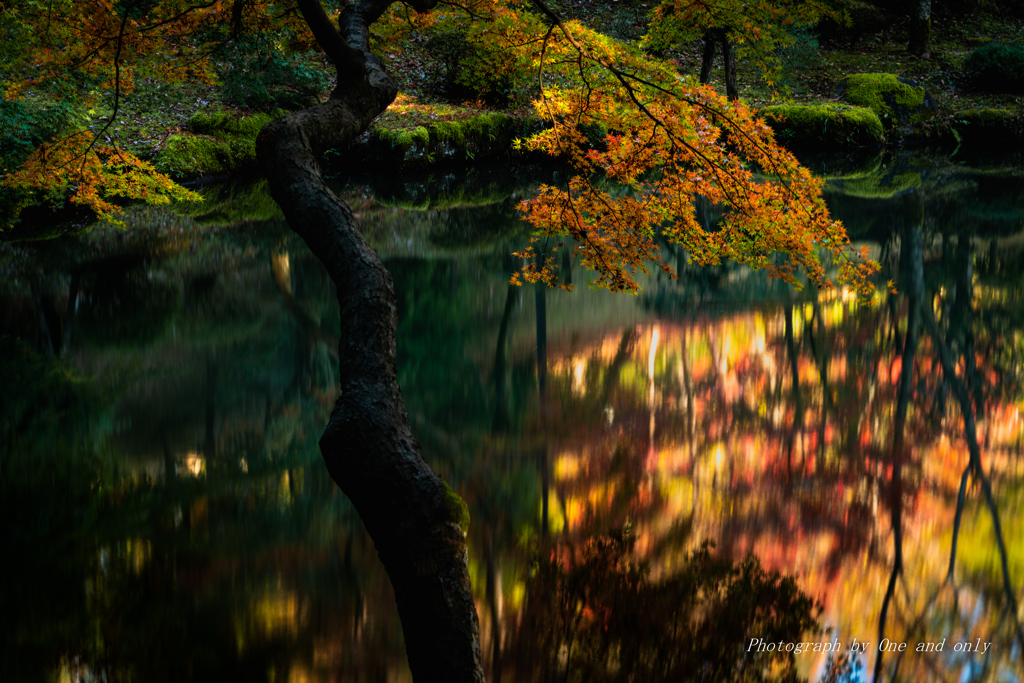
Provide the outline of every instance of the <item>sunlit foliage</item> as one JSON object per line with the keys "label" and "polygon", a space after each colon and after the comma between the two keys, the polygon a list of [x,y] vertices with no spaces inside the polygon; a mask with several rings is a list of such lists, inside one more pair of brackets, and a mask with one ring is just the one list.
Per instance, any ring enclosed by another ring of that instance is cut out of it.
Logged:
{"label": "sunlit foliage", "polygon": [[[571,240],[579,263],[597,273],[591,284],[617,291],[637,291],[636,275],[653,266],[673,270],[660,256],[658,239],[681,245],[702,266],[730,260],[765,269],[772,275],[795,283],[801,271],[818,287],[832,286],[821,251],[838,267],[838,277],[867,294],[866,276],[875,265],[852,253],[843,225],[831,219],[820,196],[821,183],[777,144],[769,127],[743,102],[732,102],[635,49],[572,22],[563,22],[539,1],[530,5],[504,0],[482,0],[464,5],[445,5],[422,17],[397,4],[377,23],[374,45],[394,64],[403,60],[403,47],[414,31],[427,31],[432,40],[457,39],[458,68],[451,81],[484,97],[536,84],[535,109],[550,127],[520,144],[569,160],[576,172],[562,187],[545,186],[519,209],[536,230],[536,239],[553,237],[558,244],[539,256],[540,247],[520,253],[525,263],[512,281],[559,283],[553,265],[556,252]],[[5,73],[6,98],[30,97],[33,88],[50,87],[59,96],[75,94],[85,108],[112,92],[114,107],[102,129],[77,128],[40,147],[20,170],[3,178],[8,187],[67,189],[72,199],[109,218],[116,212],[113,197],[153,202],[196,198],[107,140],[121,101],[142,77],[172,82],[187,78],[213,81],[216,75],[210,56],[238,34],[240,24],[257,31],[286,31],[294,44],[312,42],[299,14],[272,3],[214,2],[208,5],[99,0],[85,3],[28,3],[18,14],[26,38],[20,61]],[[784,44],[776,29],[794,20],[809,21],[821,11],[817,3],[761,3],[729,4],[730,10],[756,23],[744,30],[750,43]],[[668,40],[671,25],[701,31],[709,21],[711,4],[703,12],[660,13],[651,41]],[[725,208],[724,220],[712,230],[695,220],[693,202],[697,195]],[[614,193],[593,181],[601,176],[629,190]]]}

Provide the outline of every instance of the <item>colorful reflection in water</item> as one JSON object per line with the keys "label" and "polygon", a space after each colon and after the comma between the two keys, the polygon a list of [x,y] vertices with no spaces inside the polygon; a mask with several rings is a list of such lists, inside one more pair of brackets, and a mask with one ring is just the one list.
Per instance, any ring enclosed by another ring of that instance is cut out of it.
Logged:
{"label": "colorful reflection in water", "polygon": [[[1021,207],[1019,180],[960,174],[926,176],[911,192],[849,193],[833,182],[832,209],[877,252],[897,292],[879,292],[870,306],[841,291],[798,292],[736,268],[694,269],[681,251],[670,253],[683,275],[679,282],[652,276],[638,298],[589,291],[570,260],[560,264],[576,293],[508,287],[509,254],[524,239],[511,208],[525,186],[486,178],[456,193],[462,207],[429,198],[430,186],[348,190],[348,197],[393,274],[400,303],[400,384],[425,456],[470,504],[470,559],[488,676],[494,680],[683,680],[697,668],[720,681],[758,670],[838,681],[824,652],[768,661],[743,654],[755,637],[872,643],[868,653],[844,663],[858,679],[913,680],[1015,680],[1021,668],[1020,601],[1024,576],[1024,465],[1021,458]],[[5,555],[14,559],[3,596],[2,680],[409,680],[391,589],[360,522],[321,466],[315,444],[335,398],[337,306],[324,270],[274,216],[246,214],[266,204],[258,188],[212,188],[214,208],[194,217],[142,212],[129,235],[101,229],[62,244],[3,248],[3,496]],[[972,432],[993,506],[975,472],[966,476]],[[909,651],[876,655],[882,640],[908,644]],[[942,652],[915,653],[916,644],[942,641]],[[977,417],[973,431],[964,428],[964,405]],[[829,633],[807,630],[812,614]]]}

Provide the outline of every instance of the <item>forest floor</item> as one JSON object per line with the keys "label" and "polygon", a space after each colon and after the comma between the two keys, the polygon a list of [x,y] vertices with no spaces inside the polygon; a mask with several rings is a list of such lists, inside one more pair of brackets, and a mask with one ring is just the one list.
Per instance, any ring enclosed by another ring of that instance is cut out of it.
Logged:
{"label": "forest floor", "polygon": [[[852,29],[836,25],[816,34],[810,30],[796,32],[796,42],[783,53],[784,74],[775,91],[764,83],[755,64],[741,59],[737,65],[739,95],[756,106],[787,99],[800,104],[832,99],[838,80],[852,73],[892,73],[918,81],[936,101],[941,116],[965,109],[1000,108],[1024,114],[1024,96],[976,92],[964,74],[964,62],[975,48],[991,41],[1007,44],[1024,43],[1024,13],[1016,17],[981,11],[952,19],[936,18],[932,28],[932,51],[929,59],[914,58],[906,49],[906,19],[874,24],[874,29]],[[187,83],[177,86],[153,82],[141,84],[119,113],[116,141],[143,157],[152,157],[166,142],[170,135],[186,130],[189,117],[198,111],[234,110],[241,114],[251,113],[228,100],[220,88],[202,83]],[[431,74],[437,70],[430,53],[415,45],[402,52],[402,62],[392,66],[404,94],[401,100],[374,125],[400,130],[437,121],[458,121],[496,108],[516,116],[533,112],[528,96],[498,106],[482,101],[463,101],[445,94]],[[554,0],[549,4],[565,18],[575,19],[599,31],[626,42],[638,43],[646,31],[650,9],[657,3],[637,0],[617,0],[610,4],[593,0]],[[701,64],[702,41],[693,41],[659,56],[674,61],[682,74],[698,74]],[[711,83],[724,91],[724,76],[720,54]],[[105,117],[97,116],[92,125],[98,129],[105,123]]]}

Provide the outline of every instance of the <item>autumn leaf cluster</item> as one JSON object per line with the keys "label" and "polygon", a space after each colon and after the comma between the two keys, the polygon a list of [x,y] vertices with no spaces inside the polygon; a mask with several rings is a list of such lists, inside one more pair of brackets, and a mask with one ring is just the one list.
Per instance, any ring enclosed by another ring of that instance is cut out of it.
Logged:
{"label": "autumn leaf cluster", "polygon": [[[313,45],[312,35],[292,7],[260,1],[235,2],[226,0],[197,4],[182,0],[154,2],[146,0],[46,0],[23,0],[3,4],[1,30],[8,43],[0,76],[0,92],[6,102],[28,102],[43,107],[55,101],[72,104],[79,114],[53,138],[38,145],[21,167],[1,178],[4,187],[65,194],[71,202],[91,208],[99,217],[117,222],[116,198],[162,204],[174,200],[196,200],[200,197],[155,171],[154,167],[116,144],[111,133],[120,109],[141,80],[177,84],[189,79],[215,83],[214,56],[230,37],[235,26],[244,19],[248,31],[261,31],[273,26],[290,25],[298,40]],[[114,108],[98,131],[86,125],[96,110],[110,106]]]}

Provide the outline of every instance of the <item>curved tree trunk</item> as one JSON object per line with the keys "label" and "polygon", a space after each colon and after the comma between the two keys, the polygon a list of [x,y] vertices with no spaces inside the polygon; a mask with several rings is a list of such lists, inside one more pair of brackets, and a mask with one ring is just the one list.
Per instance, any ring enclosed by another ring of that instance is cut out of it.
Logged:
{"label": "curved tree trunk", "polygon": [[[470,588],[464,531],[466,506],[421,458],[419,445],[413,437],[397,382],[395,361],[397,329],[396,301],[390,275],[359,231],[350,209],[327,188],[317,162],[326,149],[347,147],[394,99],[398,88],[368,47],[368,26],[382,14],[392,0],[365,0],[344,10],[336,30],[317,0],[299,0],[298,5],[318,42],[338,68],[338,87],[325,104],[278,118],[262,129],[257,141],[258,158],[275,198],[291,227],[325,265],[337,288],[341,314],[339,357],[341,391],[320,445],[329,473],[354,504],[373,541],[392,582],[403,627],[410,668],[417,683],[430,681],[483,682],[478,639],[478,619]],[[429,10],[437,0],[410,2],[419,12]]]}

